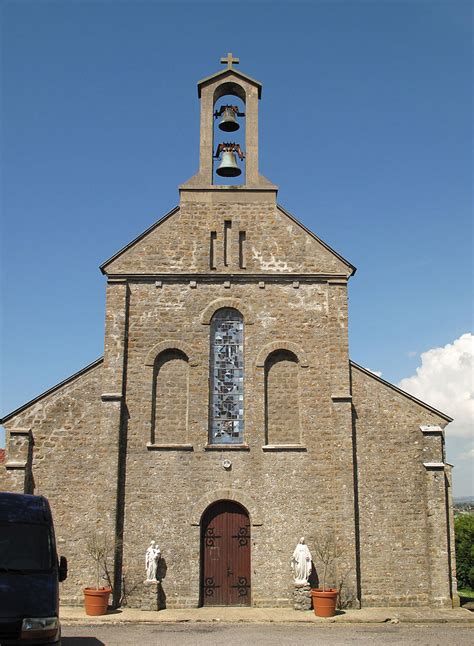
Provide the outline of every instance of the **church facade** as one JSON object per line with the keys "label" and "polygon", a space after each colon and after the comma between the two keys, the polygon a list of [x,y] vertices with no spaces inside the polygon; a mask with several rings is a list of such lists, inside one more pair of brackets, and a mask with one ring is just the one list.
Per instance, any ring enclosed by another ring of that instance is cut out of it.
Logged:
{"label": "church facade", "polygon": [[[237,60],[229,55],[222,70],[197,83],[201,106],[200,171],[180,188],[180,204],[100,267],[107,280],[104,357],[3,418],[7,439],[5,462],[0,465],[0,489],[46,495],[54,513],[59,551],[69,560],[69,578],[63,585],[63,602],[82,603],[82,588],[93,583],[93,565],[84,546],[92,529],[110,537],[115,546],[110,561],[115,599],[143,608],[219,605],[290,606],[294,587],[289,559],[302,535],[312,551],[316,578],[322,575],[315,547],[322,537],[331,541],[337,556],[330,570],[330,585],[342,586],[345,602],[354,606],[453,605],[456,595],[450,465],[445,460],[444,429],[450,418],[352,362],[349,357],[347,287],[355,268],[276,203],[277,187],[258,173],[258,106],[263,86],[236,68]],[[152,538],[161,549],[160,583],[146,582],[144,554]],[[228,142],[229,137],[239,137],[238,124],[245,124],[245,141]],[[216,175],[215,150],[221,155]]]}

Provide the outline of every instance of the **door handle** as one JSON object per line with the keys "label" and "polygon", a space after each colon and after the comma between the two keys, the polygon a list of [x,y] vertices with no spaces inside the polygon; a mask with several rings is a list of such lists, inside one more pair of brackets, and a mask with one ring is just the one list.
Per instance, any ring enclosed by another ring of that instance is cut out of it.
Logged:
{"label": "door handle", "polygon": [[229,565],[227,567],[227,576],[229,576],[233,574],[233,573]]}

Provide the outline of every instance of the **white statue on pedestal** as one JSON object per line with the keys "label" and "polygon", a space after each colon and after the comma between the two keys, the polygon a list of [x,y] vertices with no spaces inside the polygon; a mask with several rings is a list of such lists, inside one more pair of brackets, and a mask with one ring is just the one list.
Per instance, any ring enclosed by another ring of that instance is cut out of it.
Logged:
{"label": "white statue on pedestal", "polygon": [[302,537],[295,549],[291,561],[291,566],[293,570],[295,579],[294,582],[297,585],[308,585],[308,577],[310,576],[312,568],[312,557],[309,549],[305,542],[304,536]]}
{"label": "white statue on pedestal", "polygon": [[152,540],[149,547],[146,551],[145,559],[146,571],[147,576],[146,581],[151,582],[157,581],[156,577],[158,561],[161,557],[161,553],[160,549],[156,546],[156,542]]}

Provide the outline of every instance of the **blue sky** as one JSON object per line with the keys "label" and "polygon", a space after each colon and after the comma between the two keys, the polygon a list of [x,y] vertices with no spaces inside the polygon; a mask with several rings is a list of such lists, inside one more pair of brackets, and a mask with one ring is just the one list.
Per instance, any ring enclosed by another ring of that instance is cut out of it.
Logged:
{"label": "blue sky", "polygon": [[[103,350],[104,282],[97,266],[178,203],[177,185],[192,176],[198,167],[199,108],[195,82],[220,68],[219,59],[230,50],[241,59],[240,69],[263,83],[260,117],[261,171],[280,187],[279,202],[359,269],[350,284],[350,357],[394,383],[413,376],[422,363],[421,352],[445,347],[472,330],[472,152],[471,147],[472,3],[465,1],[268,2],[50,1],[2,1],[1,6],[1,141],[2,399],[0,414],[5,414],[100,356]],[[472,461],[466,459],[474,445],[465,430],[448,440],[448,458],[456,463],[454,494],[473,495]]]}

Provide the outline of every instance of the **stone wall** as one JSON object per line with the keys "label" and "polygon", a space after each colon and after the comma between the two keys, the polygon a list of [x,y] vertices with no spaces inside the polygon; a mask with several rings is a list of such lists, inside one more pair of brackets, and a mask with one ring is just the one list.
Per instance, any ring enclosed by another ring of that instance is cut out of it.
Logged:
{"label": "stone wall", "polygon": [[[63,601],[80,603],[82,586],[93,583],[85,548],[86,537],[94,527],[121,544],[115,576],[116,601],[121,590],[127,604],[146,608],[196,606],[200,600],[200,520],[208,505],[222,499],[234,500],[248,509],[251,526],[252,605],[262,606],[292,605],[291,553],[302,534],[311,549],[319,535],[331,533],[341,555],[328,583],[336,586],[345,579],[345,596],[366,605],[448,604],[450,572],[444,458],[442,434],[420,431],[420,424],[444,424],[447,420],[348,362],[347,278],[353,268],[271,202],[237,203],[228,201],[211,203],[183,201],[181,208],[104,265],[108,273],[104,360],[6,420],[9,445],[6,465],[0,465],[0,487],[43,494],[50,498],[57,529],[59,549],[70,561],[70,576],[63,588]],[[210,322],[215,311],[225,306],[240,310],[244,320],[244,385],[245,437],[241,447],[209,444],[209,384]],[[151,539],[157,540],[162,552],[163,584],[144,585],[144,555]]]}
{"label": "stone wall", "polygon": [[[247,500],[251,500],[253,601],[255,605],[291,604],[289,558],[300,536],[304,533],[310,545],[316,532],[333,526],[339,507],[333,488],[339,432],[335,427],[329,364],[328,318],[333,314],[327,303],[332,288],[325,282],[299,285],[231,283],[230,287],[199,282],[196,287],[186,282],[164,283],[160,286],[138,280],[130,282],[126,399],[128,415],[126,494],[124,508],[124,570],[130,592],[129,603],[148,606],[149,589],[143,584],[143,555],[150,539],[157,539],[167,564],[167,573],[162,585],[168,606],[197,605],[199,601],[200,528],[190,512],[202,496],[205,500],[197,509],[198,522],[210,499],[219,500],[223,491],[248,508]],[[245,446],[238,450],[223,446],[208,446],[209,368],[210,316],[202,316],[212,301],[214,311],[223,306],[233,306],[244,313],[245,429]],[[150,416],[153,374],[149,354],[152,347],[163,349],[164,339],[170,347],[187,348],[190,353],[188,431],[184,438],[181,427],[175,427],[173,441],[183,446],[162,446],[157,436],[153,447]],[[257,365],[257,357],[267,345],[269,355],[279,340],[282,348],[291,342],[307,360],[307,367],[292,362],[290,379],[285,372],[280,377],[286,381],[286,390],[278,386],[275,404],[281,409],[289,402],[299,402],[302,433],[289,439],[300,447],[266,450],[265,425],[265,369]],[[222,462],[226,457],[233,463],[230,470],[223,469]],[[351,507],[352,489],[346,489]],[[271,586],[268,582],[269,567],[272,571]]]}
{"label": "stone wall", "polygon": [[[425,435],[419,427],[423,425],[446,425],[446,419],[432,412],[365,371],[353,366],[351,370],[357,456],[362,602],[363,606],[404,605],[451,605],[447,516],[447,504],[445,485],[443,438],[441,433]],[[439,465],[432,469],[424,465]]]}
{"label": "stone wall", "polygon": [[[100,422],[102,362],[97,362],[93,367],[6,422],[7,438],[7,463],[0,465],[0,489],[46,496],[50,503],[55,524],[58,553],[67,557],[69,565],[68,579],[61,586],[61,600],[73,603],[80,603],[82,599],[82,587],[94,584],[94,566],[85,553],[86,539],[98,518],[98,506],[110,505],[110,514],[114,514],[113,503],[102,499],[101,475],[104,465],[111,479],[115,479],[116,465],[109,459],[111,438],[100,436]],[[10,461],[18,458],[16,446],[14,451],[9,438],[16,436],[16,430],[31,429],[31,456],[32,483],[29,489],[25,487],[25,471],[18,468],[9,468]]]}

